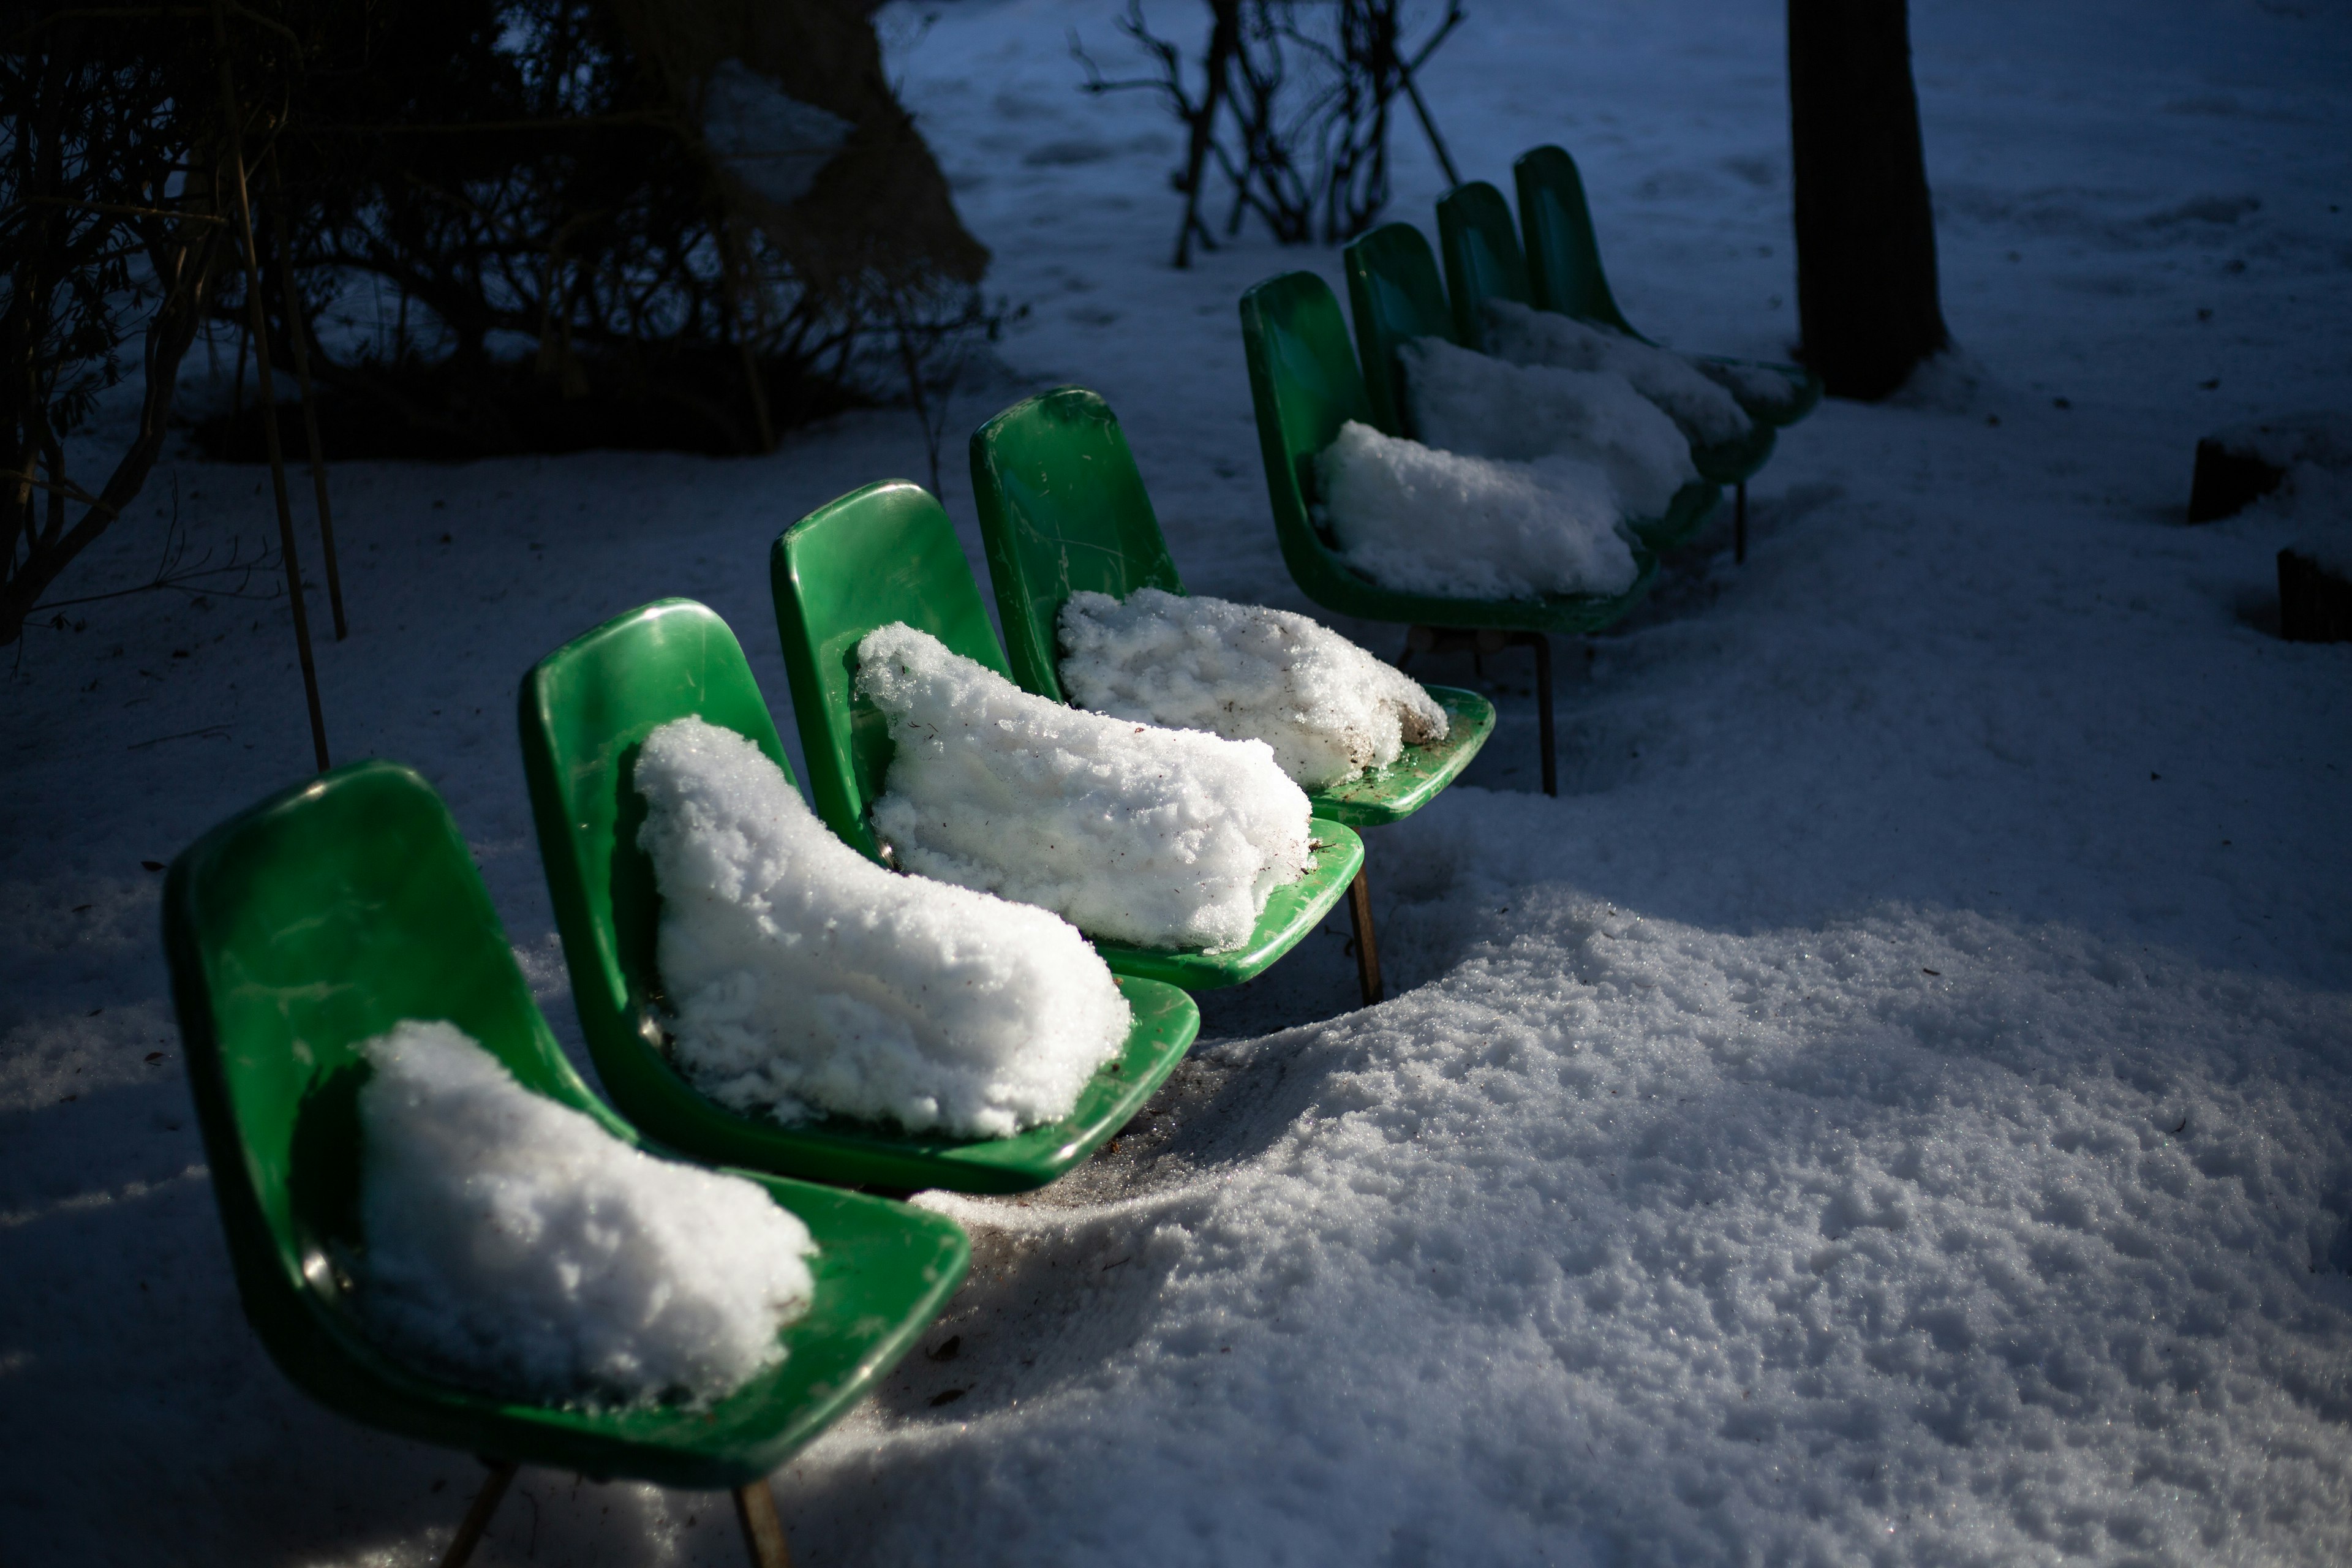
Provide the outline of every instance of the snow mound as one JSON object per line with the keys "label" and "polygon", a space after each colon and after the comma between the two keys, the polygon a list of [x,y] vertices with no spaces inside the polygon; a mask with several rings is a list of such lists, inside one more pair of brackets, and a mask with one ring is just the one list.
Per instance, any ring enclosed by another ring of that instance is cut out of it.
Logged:
{"label": "snow mound", "polygon": [[657,728],[646,741],[634,776],[649,806],[638,840],[652,858],[663,900],[657,959],[675,1009],[675,1061],[699,1090],[725,1106],[792,1121],[822,1110],[965,1137],[1001,1137],[1069,1115],[1090,1075],[1121,1051],[1132,1014],[1106,965],[1074,928],[1048,911],[878,867],[827,830],[780,770],[748,738],[689,716]]}
{"label": "snow mound", "polygon": [[1563,456],[1596,465],[1605,472],[1619,505],[1631,518],[1656,518],[1666,513],[1677,490],[1698,479],[1686,438],[1673,420],[1614,371],[1587,371],[1514,364],[1432,337],[1408,342],[1400,352],[1413,433],[1427,445],[1466,456],[1520,461]]}
{"label": "snow mound", "polygon": [[902,623],[874,630],[859,644],[857,688],[886,715],[897,751],[871,821],[906,869],[1054,910],[1090,934],[1151,947],[1224,950],[1246,941],[1274,889],[1300,877],[1311,865],[1307,802],[1265,742],[1158,728],[1078,710],[1022,691],[1009,680]]}
{"label": "snow mound", "polygon": [[1189,597],[1146,587],[1122,601],[1092,591],[1072,594],[1058,615],[1063,686],[1080,706],[1121,719],[1267,742],[1285,773],[1306,789],[1328,788],[1396,762],[1406,744],[1444,739],[1448,730],[1445,710],[1412,678],[1304,615],[1210,597]]}
{"label": "snow mound", "polygon": [[[1701,372],[1687,357],[1662,350],[1615,331],[1601,328],[1556,312],[1537,310],[1515,301],[1493,298],[1485,303],[1485,335],[1494,355],[1517,365],[1619,374],[1642,395],[1667,414],[1693,444],[1710,446],[1739,440],[1751,434],[1752,421],[1733,392]],[[1770,376],[1786,390],[1785,377]]]}
{"label": "snow mound", "polygon": [[1638,578],[1638,566],[1618,526],[1619,512],[1606,475],[1592,464],[1564,457],[1517,462],[1466,456],[1386,435],[1351,420],[1316,461],[1320,510],[1344,560],[1377,583],[1398,590],[1475,599],[1531,599],[1551,595],[1622,593]]}
{"label": "snow mound", "polygon": [[1717,361],[1693,355],[1684,357],[1692,369],[1727,390],[1751,418],[1781,418],[1793,410],[1802,395],[1801,387],[1784,374],[1759,364]]}
{"label": "snow mound", "polygon": [[785,1358],[779,1331],[805,1312],[814,1289],[808,1261],[816,1253],[804,1225],[751,1181],[654,1157],[614,1137],[586,1114],[524,1089],[497,1059],[450,1023],[408,1020],[361,1047],[375,1070],[359,1094],[364,1145],[362,1217],[365,1245],[355,1295],[364,1321],[394,1354],[454,1380],[544,1404],[717,1400]]}

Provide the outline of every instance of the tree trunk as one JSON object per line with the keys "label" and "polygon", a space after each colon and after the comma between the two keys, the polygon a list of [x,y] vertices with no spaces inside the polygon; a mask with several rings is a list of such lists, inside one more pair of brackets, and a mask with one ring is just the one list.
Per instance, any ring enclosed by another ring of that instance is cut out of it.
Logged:
{"label": "tree trunk", "polygon": [[1795,226],[1802,357],[1834,395],[1874,401],[1896,390],[1916,365],[1949,342],[1939,307],[1934,228],[1910,62],[1906,0],[1789,0],[1787,16]]}

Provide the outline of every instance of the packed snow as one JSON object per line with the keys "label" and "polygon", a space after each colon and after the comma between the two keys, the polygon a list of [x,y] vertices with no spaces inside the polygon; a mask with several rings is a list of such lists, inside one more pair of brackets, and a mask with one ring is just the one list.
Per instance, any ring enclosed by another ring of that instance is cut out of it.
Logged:
{"label": "packed snow", "polygon": [[921,631],[898,623],[871,632],[858,646],[857,689],[886,715],[895,749],[883,792],[871,809],[873,828],[907,870],[1055,911],[1087,934],[1156,948],[1225,951],[1247,941],[1275,889],[1300,878],[1312,865],[1308,803],[1263,741],[1234,741],[1199,731],[1164,729],[1076,710],[1032,694]]}
{"label": "packed snow", "polygon": [[1698,478],[1686,437],[1672,419],[1618,372],[1517,364],[1435,338],[1410,342],[1400,352],[1412,435],[1428,446],[1465,456],[1520,462],[1565,458],[1597,466],[1606,474],[1618,505],[1629,520],[1664,516],[1679,489]]}
{"label": "packed snow", "polygon": [[353,1265],[353,1302],[371,1332],[394,1355],[425,1371],[501,1394],[550,1405],[714,1401],[784,1360],[782,1329],[805,1313],[814,1289],[809,1262],[816,1252],[805,1226],[751,1181],[650,1155],[617,1139],[585,1113],[524,1089],[498,1059],[448,1022],[408,1020],[361,1047],[373,1069],[360,1093],[363,1156],[361,1197],[362,1247]]}
{"label": "packed snow", "polygon": [[1305,615],[1206,596],[1177,595],[1147,586],[1121,601],[1094,591],[1072,594],[1058,615],[1061,683],[1078,706],[1122,719],[1268,743],[1285,774],[1307,790],[1328,789],[1397,762],[1406,746],[1444,739],[1449,726],[1445,710],[1411,677]]}
{"label": "packed snow", "polygon": [[1575,458],[1553,456],[1521,462],[1470,456],[1386,434],[1350,420],[1316,460],[1318,508],[1344,561],[1381,585],[1405,591],[1471,599],[1537,599],[1549,595],[1621,594],[1636,581],[1640,570],[1623,531],[1614,489],[1602,468]]}
{"label": "packed snow", "polygon": [[[2342,7],[2230,0],[1985,0],[1909,11],[1946,316],[1962,349],[1934,396],[1821,405],[1750,482],[1748,559],[1735,566],[1724,517],[1670,561],[1643,608],[1603,636],[1554,638],[1561,794],[1540,796],[1527,655],[1418,655],[1412,674],[1490,694],[1499,725],[1463,779],[1408,822],[1365,834],[1389,1003],[1361,1009],[1342,915],[1249,985],[1200,994],[1203,1039],[1117,1144],[1036,1194],[923,1200],[971,1233],[976,1267],[919,1349],[774,1479],[796,1560],[817,1563],[1701,1567],[1780,1563],[2334,1568],[2352,1552],[2352,904],[2350,647],[2280,641],[2274,554],[2307,531],[2303,495],[2184,524],[2197,438],[2299,409],[2351,406],[2352,19]],[[0,1553],[29,1563],[429,1568],[462,1514],[472,1459],[332,1415],[274,1368],[238,1309],[157,943],[158,861],[312,767],[284,603],[150,594],[65,607],[5,654],[0,855],[0,1403],[38,1415],[0,1428]],[[692,595],[743,627],[770,624],[764,556],[785,510],[926,463],[918,419],[851,409],[751,459],[637,453],[331,468],[352,638],[317,647],[333,754],[412,761],[446,797],[550,1021],[585,1062],[514,743],[514,682],[546,650],[656,593]],[[1115,406],[1191,588],[1302,612],[1271,524],[1234,300],[1259,279],[1306,267],[1345,290],[1339,252],[1244,234],[1171,270],[1181,134],[1150,95],[1078,93],[1070,32],[1112,73],[1135,64],[1106,0],[886,5],[888,66],[992,262],[988,293],[1030,305],[952,399],[950,441],[1028,393],[1077,381]],[[1797,336],[1782,6],[1671,0],[1480,0],[1417,78],[1464,175],[1504,183],[1519,152],[1558,142],[1580,160],[1617,299],[1663,344],[1782,362]],[[739,1568],[737,1526],[718,1498],[526,1466],[475,1563]],[[67,598],[147,581],[176,507],[194,557],[276,533],[266,471],[168,453],[144,494],[55,590]],[[1446,181],[1408,123],[1392,138],[1393,216],[1428,229]],[[82,484],[136,418],[136,357],[98,439],[65,443]],[[235,334],[193,354],[183,395],[229,401]],[[940,498],[981,563],[971,489],[950,463]],[[772,636],[745,650],[781,710],[785,670]],[[1392,655],[1401,627],[1332,618],[1343,636]]]}
{"label": "packed snow", "polygon": [[1093,1072],[1122,1051],[1132,1013],[1103,961],[1071,925],[1049,911],[919,876],[894,876],[839,839],[815,816],[781,770],[746,737],[690,716],[656,728],[643,744],[634,778],[649,808],[639,839],[652,859],[662,899],[657,960],[673,1010],[674,1060],[700,1091],[728,1107],[793,1122],[824,1111],[965,1137],[1002,1137],[1068,1116]]}
{"label": "packed snow", "polygon": [[1670,416],[1692,444],[1709,446],[1744,439],[1752,431],[1752,421],[1732,392],[1699,371],[1687,357],[1661,350],[1615,331],[1496,297],[1484,305],[1484,342],[1490,354],[1514,364],[1614,374]]}

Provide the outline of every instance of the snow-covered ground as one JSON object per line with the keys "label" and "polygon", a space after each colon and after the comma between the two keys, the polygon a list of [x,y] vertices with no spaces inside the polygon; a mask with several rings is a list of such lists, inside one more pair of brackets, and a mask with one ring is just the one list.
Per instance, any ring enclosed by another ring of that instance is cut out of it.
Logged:
{"label": "snow-covered ground", "polygon": [[[2272,553],[2305,526],[2271,508],[2197,530],[2181,523],[2196,437],[2263,414],[2352,405],[2352,24],[2339,8],[2233,0],[1921,1],[1913,20],[1948,320],[1969,356],[1904,406],[1830,405],[1788,434],[1757,484],[1748,565],[1711,532],[1622,631],[1562,646],[1562,798],[1537,795],[1523,654],[1493,659],[1505,721],[1468,780],[1409,825],[1367,835],[1392,1001],[1358,1011],[1340,921],[1242,992],[1203,995],[1203,1046],[1113,1151],[1029,1200],[929,1200],[973,1231],[973,1279],[904,1370],[776,1479],[799,1560],[818,1563],[2336,1563],[2352,1549],[2352,649],[2276,640]],[[282,607],[145,595],[78,608],[86,630],[31,632],[6,677],[0,940],[0,1560],[10,1563],[400,1564],[433,1562],[478,1472],[469,1458],[364,1432],[305,1403],[268,1363],[236,1310],[167,1006],[152,871],[211,823],[307,771],[310,752]],[[858,482],[922,470],[913,417],[886,409],[799,432],[759,461],[624,455],[335,471],[352,638],[320,654],[334,754],[413,761],[446,794],[554,1023],[577,1043],[511,729],[513,685],[534,657],[656,593],[701,596],[731,618],[783,718],[761,553],[776,529]],[[1338,259],[1249,240],[1171,273],[1173,131],[1147,100],[1080,97],[1065,34],[1122,60],[1110,0],[971,0],[883,13],[905,89],[996,262],[992,287],[1033,307],[956,427],[1055,380],[1096,386],[1123,416],[1189,584],[1299,609],[1273,545],[1234,304],[1258,277]],[[1620,300],[1675,347],[1774,355],[1794,331],[1780,5],[1475,0],[1427,85],[1464,169],[1499,181],[1521,148],[1558,139],[1581,159]],[[724,1500],[526,1470],[478,1562],[734,1564],[741,1551]],[[199,549],[272,530],[262,473],[178,459],[59,592],[130,583],[152,561],[173,499]],[[1427,224],[1438,176],[1407,129],[1395,214]],[[947,503],[968,529],[971,500],[951,455]],[[1395,628],[1341,627],[1386,651]]]}

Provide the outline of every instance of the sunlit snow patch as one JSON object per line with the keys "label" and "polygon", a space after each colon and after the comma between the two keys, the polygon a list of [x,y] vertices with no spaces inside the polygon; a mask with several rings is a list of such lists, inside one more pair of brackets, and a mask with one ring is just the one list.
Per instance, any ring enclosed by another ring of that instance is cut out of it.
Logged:
{"label": "sunlit snow patch", "polygon": [[1416,339],[1400,350],[1413,434],[1429,446],[1466,456],[1524,461],[1564,456],[1599,466],[1607,475],[1620,507],[1631,519],[1664,516],[1679,489],[1698,479],[1686,438],[1675,423],[1617,373],[1514,364],[1435,338]]}
{"label": "sunlit snow patch", "polygon": [[1559,456],[1528,463],[1461,455],[1384,434],[1352,420],[1317,458],[1318,506],[1345,561],[1381,584],[1398,590],[1475,599],[1532,599],[1549,595],[1622,593],[1638,578],[1638,567],[1619,525],[1619,512],[1606,475],[1592,464]]}
{"label": "sunlit snow patch", "polygon": [[896,752],[871,822],[907,869],[1055,910],[1090,934],[1159,948],[1224,950],[1246,941],[1274,889],[1299,878],[1310,866],[1307,801],[1262,741],[1234,742],[1200,731],[1162,729],[1079,710],[1032,695],[926,634],[898,623],[871,632],[859,645],[857,687],[887,716]]}
{"label": "sunlit snow patch", "polygon": [[654,1157],[614,1138],[587,1115],[522,1088],[496,1058],[450,1023],[408,1020],[362,1047],[375,1069],[360,1094],[364,1145],[362,1215],[365,1248],[355,1268],[360,1312],[388,1350],[423,1368],[462,1383],[541,1403],[638,1403],[667,1398],[717,1399],[784,1358],[780,1330],[806,1311],[814,1289],[808,1260],[815,1251],[804,1225],[751,1182]]}
{"label": "sunlit snow patch", "polygon": [[674,1059],[701,1091],[730,1108],[798,1120],[817,1110],[895,1121],[909,1130],[997,1138],[1069,1115],[1090,1075],[1121,1050],[1132,1016],[1107,966],[1074,928],[1050,912],[924,878],[895,876],[839,839],[814,816],[777,765],[743,736],[689,716],[660,727],[646,741],[634,775],[649,805],[640,841],[653,860],[663,900],[657,961],[676,1010]]}
{"label": "sunlit snow patch", "polygon": [[1147,586],[1121,601],[1096,592],[1073,593],[1059,613],[1060,679],[1072,699],[1088,710],[1170,728],[1203,730],[1231,740],[1265,740],[1286,774],[1307,790],[1330,787],[1396,762],[1405,745],[1444,738],[1446,712],[1412,678],[1304,615],[1214,598],[1178,595]]}

